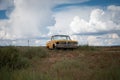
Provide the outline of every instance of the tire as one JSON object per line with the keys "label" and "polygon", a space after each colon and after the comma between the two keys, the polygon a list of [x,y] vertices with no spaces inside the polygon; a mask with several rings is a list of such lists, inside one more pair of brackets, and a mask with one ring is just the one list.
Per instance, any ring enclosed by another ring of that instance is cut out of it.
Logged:
{"label": "tire", "polygon": [[56,47],[54,43],[53,45],[53,49],[56,49]]}
{"label": "tire", "polygon": [[45,47],[49,49],[49,46],[47,46]]}

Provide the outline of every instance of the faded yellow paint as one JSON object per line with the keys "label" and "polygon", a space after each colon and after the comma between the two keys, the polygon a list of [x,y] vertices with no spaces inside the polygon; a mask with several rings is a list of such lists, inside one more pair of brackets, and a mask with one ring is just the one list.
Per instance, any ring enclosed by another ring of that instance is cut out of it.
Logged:
{"label": "faded yellow paint", "polygon": [[[48,41],[46,44],[46,47],[50,49],[54,49],[59,42],[59,44],[62,43],[62,45],[66,44],[67,42],[72,43],[77,45],[79,43],[77,41],[71,40],[50,40],[52,41]],[[77,46],[74,46],[70,48],[75,48]],[[64,48],[66,47],[61,47]]]}

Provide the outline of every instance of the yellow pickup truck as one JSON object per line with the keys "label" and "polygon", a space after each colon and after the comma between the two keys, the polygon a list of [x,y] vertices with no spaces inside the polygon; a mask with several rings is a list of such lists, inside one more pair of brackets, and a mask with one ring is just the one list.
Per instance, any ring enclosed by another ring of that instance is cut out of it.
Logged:
{"label": "yellow pickup truck", "polygon": [[46,47],[50,49],[54,49],[58,48],[56,49],[63,48],[69,48],[73,49],[78,47],[78,41],[72,40],[71,40],[70,36],[66,35],[53,35],[51,38],[51,40],[47,42]]}

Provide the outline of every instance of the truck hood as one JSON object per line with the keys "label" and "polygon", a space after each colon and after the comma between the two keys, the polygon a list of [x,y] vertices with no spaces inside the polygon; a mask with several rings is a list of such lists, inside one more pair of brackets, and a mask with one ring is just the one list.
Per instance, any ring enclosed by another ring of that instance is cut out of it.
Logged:
{"label": "truck hood", "polygon": [[73,40],[53,40],[56,42],[70,42],[73,43],[71,42],[79,43],[77,41]]}

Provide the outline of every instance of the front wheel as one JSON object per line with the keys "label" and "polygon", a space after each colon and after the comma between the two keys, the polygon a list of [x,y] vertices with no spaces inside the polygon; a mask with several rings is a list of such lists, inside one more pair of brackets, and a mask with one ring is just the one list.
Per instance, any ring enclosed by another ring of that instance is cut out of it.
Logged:
{"label": "front wheel", "polygon": [[53,49],[56,49],[56,47],[54,43],[53,45]]}

